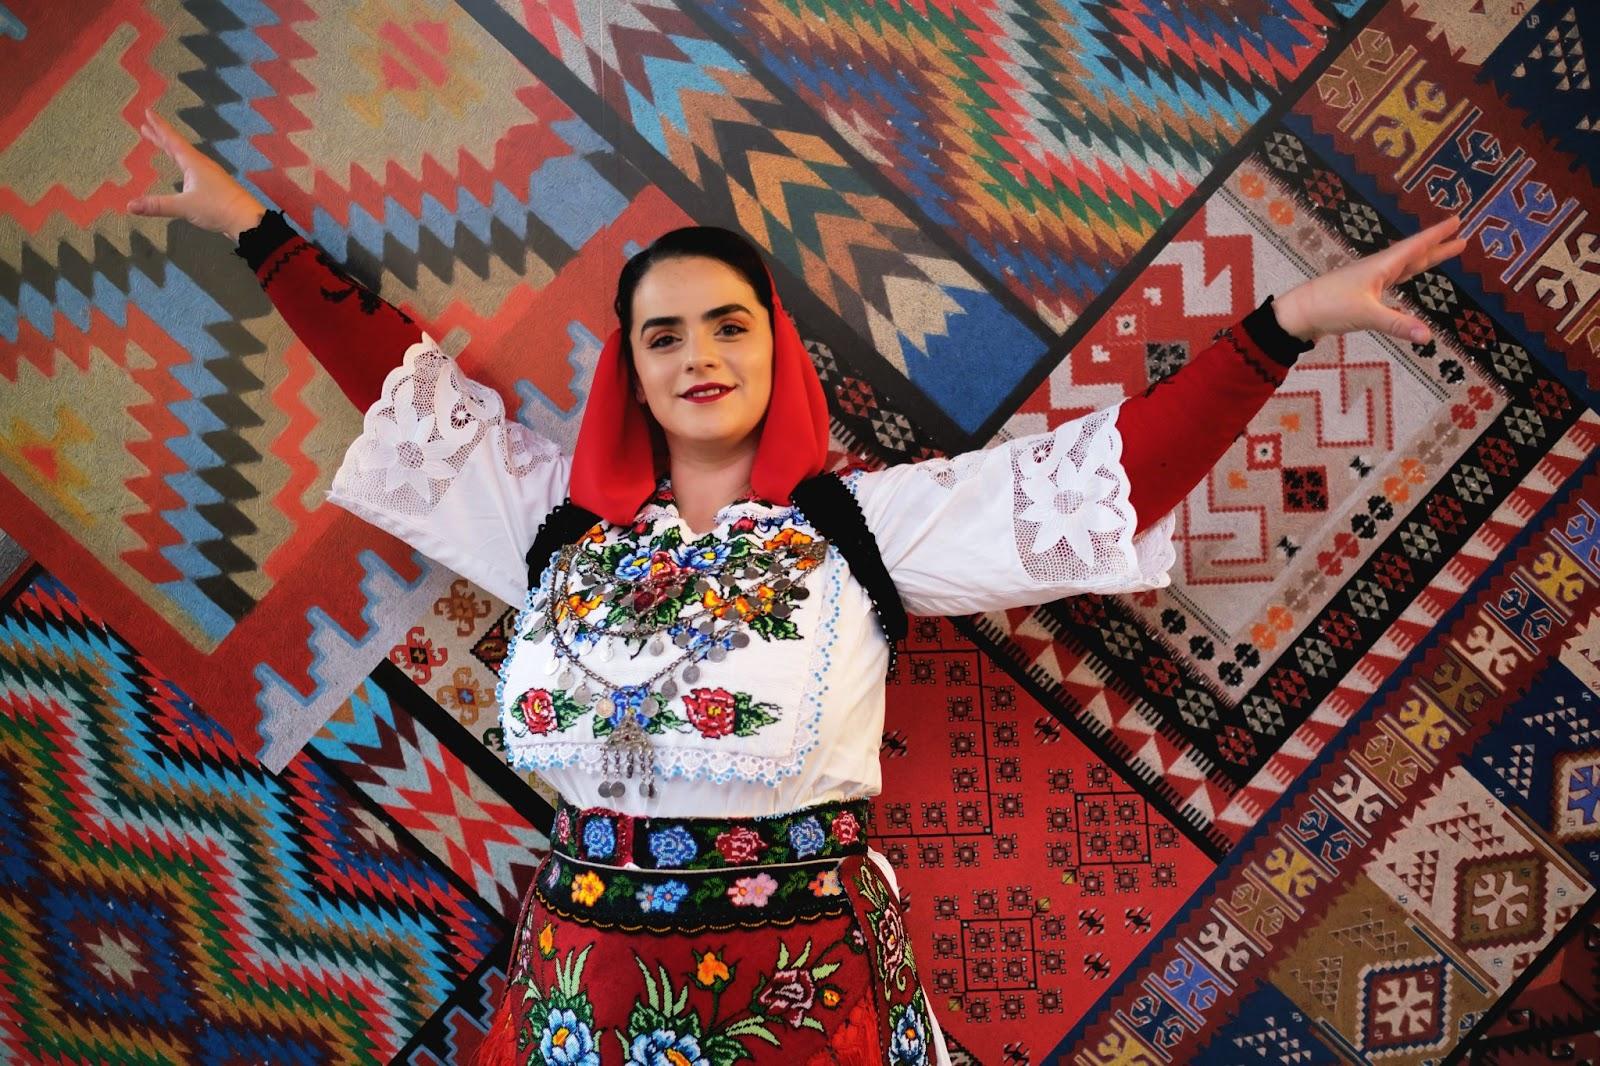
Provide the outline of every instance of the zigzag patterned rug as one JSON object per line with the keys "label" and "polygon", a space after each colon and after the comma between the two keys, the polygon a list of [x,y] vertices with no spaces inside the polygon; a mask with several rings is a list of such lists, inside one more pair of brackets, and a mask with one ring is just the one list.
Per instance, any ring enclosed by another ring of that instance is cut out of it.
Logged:
{"label": "zigzag patterned rug", "polygon": [[505,767],[491,702],[509,608],[321,500],[359,416],[279,321],[223,240],[122,215],[126,198],[168,179],[129,119],[154,105],[366,279],[431,323],[544,434],[571,443],[620,260],[659,231],[695,220],[739,226],[767,248],[829,391],[836,451],[875,463],[916,460],[1036,431],[1146,388],[1263,297],[1456,210],[1474,247],[1401,293],[1437,333],[1420,349],[1360,336],[1319,344],[1180,511],[1176,584],[1163,592],[914,625],[891,696],[875,832],[905,877],[918,959],[961,1063],[1440,1060],[1531,1062],[1584,1051],[1597,868],[1596,400],[1600,371],[1597,102],[1585,54],[1600,26],[1582,0],[1273,0],[1175,6],[1128,0],[847,2],[358,0],[333,15],[303,1],[0,5],[0,241],[0,676],[0,1059],[458,1062],[472,1053],[501,984],[508,913],[545,845],[549,790]]}

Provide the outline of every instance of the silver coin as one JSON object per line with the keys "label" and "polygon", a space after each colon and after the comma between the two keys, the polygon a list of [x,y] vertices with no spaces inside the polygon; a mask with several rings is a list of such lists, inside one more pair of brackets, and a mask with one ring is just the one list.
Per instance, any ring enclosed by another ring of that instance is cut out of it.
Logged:
{"label": "silver coin", "polygon": [[803,586],[797,586],[792,589],[790,594],[792,599],[797,600],[804,600],[809,597],[811,591]]}
{"label": "silver coin", "polygon": [[789,605],[785,603],[777,603],[770,610],[770,614],[780,619],[785,619],[789,616],[791,609]]}
{"label": "silver coin", "polygon": [[678,691],[676,682],[669,678],[660,687],[659,691],[661,696],[669,700],[675,698]]}
{"label": "silver coin", "polygon": [[708,658],[714,662],[720,662],[724,660],[726,656],[726,650],[720,645],[715,645],[708,651]]}
{"label": "silver coin", "polygon": [[664,649],[664,644],[658,635],[649,641],[648,648],[648,652],[653,656],[660,655]]}
{"label": "silver coin", "polygon": [[673,643],[680,648],[687,647],[693,639],[687,631],[681,631],[673,637]]}
{"label": "silver coin", "polygon": [[743,648],[749,645],[751,639],[748,633],[741,630],[733,633],[730,639],[731,645],[735,648]]}
{"label": "silver coin", "polygon": [[700,678],[700,671],[697,665],[691,664],[683,670],[682,675],[683,680],[687,683],[694,683]]}

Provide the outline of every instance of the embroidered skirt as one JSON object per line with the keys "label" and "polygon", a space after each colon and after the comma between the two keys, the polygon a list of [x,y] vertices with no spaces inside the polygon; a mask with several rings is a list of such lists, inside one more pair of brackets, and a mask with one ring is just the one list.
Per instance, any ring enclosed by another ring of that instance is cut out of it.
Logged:
{"label": "embroidered skirt", "polygon": [[866,800],[822,805],[778,816],[725,819],[644,818],[562,804],[552,830],[552,848],[523,902],[513,942],[506,990],[478,1059],[479,1066],[625,1063],[643,1066],[723,1066],[748,1060],[795,1066],[937,1063],[933,1025],[919,982],[898,899],[869,851],[865,837]]}

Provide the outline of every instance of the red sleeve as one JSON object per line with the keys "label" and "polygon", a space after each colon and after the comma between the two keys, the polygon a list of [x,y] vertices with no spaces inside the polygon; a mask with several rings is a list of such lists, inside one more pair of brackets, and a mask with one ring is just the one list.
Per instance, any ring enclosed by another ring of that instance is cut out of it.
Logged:
{"label": "red sleeve", "polygon": [[241,233],[236,253],[248,262],[278,312],[359,410],[365,410],[379,397],[386,374],[399,363],[406,349],[419,340],[423,329],[403,312],[349,276],[321,248],[294,232],[280,212],[268,211],[258,226]]}
{"label": "red sleeve", "polygon": [[1284,379],[1300,354],[1314,346],[1285,332],[1279,325],[1270,298],[1178,370],[1152,385],[1143,395],[1126,400],[1118,411],[1117,424],[1123,439],[1122,463],[1129,480],[1139,533],[1172,510],[1215,465]]}

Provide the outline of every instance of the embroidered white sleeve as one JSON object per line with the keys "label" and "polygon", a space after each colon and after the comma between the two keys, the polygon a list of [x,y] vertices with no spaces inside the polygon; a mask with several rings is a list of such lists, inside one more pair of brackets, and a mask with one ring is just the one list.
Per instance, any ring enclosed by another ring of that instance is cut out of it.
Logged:
{"label": "embroidered white sleeve", "polygon": [[380,397],[365,414],[363,433],[348,447],[327,499],[387,531],[509,603],[521,605],[528,589],[524,557],[542,520],[565,496],[571,464],[555,444],[507,417],[500,394],[470,377],[425,333],[386,378]]}
{"label": "embroidered white sleeve", "polygon": [[1171,540],[1176,513],[1168,513],[1137,537],[1129,483],[1121,462],[1122,440],[1116,425],[1117,404],[1066,423],[1053,430],[960,456],[855,473],[848,479],[907,610],[923,615],[957,615],[1037,604],[1078,593],[1120,593],[1167,587],[1176,556]]}

